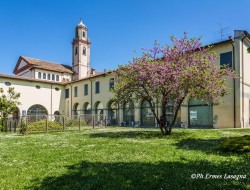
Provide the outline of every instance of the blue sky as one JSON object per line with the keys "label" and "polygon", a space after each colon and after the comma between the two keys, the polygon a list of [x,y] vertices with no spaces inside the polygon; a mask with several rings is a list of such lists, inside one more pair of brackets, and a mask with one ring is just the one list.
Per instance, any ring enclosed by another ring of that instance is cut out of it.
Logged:
{"label": "blue sky", "polygon": [[190,37],[197,37],[202,36],[204,45],[220,41],[220,28],[229,27],[224,34],[233,35],[233,30],[238,29],[250,31],[249,12],[250,0],[184,0],[0,0],[0,73],[11,74],[20,55],[71,65],[72,61],[71,54],[71,43],[74,36],[74,30],[81,17],[88,28],[91,42],[91,67],[95,68],[99,71],[106,69],[114,69],[120,64],[125,64],[134,57],[140,55],[133,50],[139,50],[144,47],[151,47],[156,39],[162,44],[169,44],[169,36],[174,35],[178,37],[182,36],[185,30]]}

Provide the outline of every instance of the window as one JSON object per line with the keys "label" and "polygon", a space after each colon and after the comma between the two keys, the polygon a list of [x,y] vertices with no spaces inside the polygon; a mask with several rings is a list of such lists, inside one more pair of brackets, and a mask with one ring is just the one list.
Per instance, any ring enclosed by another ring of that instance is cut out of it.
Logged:
{"label": "window", "polygon": [[65,89],[65,98],[69,98],[69,89]]}
{"label": "window", "polygon": [[43,79],[46,79],[46,73],[43,73]]}
{"label": "window", "polygon": [[78,30],[76,28],[75,33],[75,38],[79,37],[78,36]]}
{"label": "window", "polygon": [[57,87],[54,89],[57,91],[61,90]]}
{"label": "window", "polygon": [[9,82],[5,82],[6,87],[7,86],[11,86],[11,83]]}
{"label": "window", "polygon": [[154,116],[152,111],[151,108],[150,104],[147,100],[143,100],[141,104],[141,121],[143,126],[154,126],[155,122]]}
{"label": "window", "polygon": [[59,75],[56,75],[56,81],[59,81]]}
{"label": "window", "polygon": [[88,95],[88,84],[85,84],[84,87],[84,94],[85,96]]}
{"label": "window", "polygon": [[79,50],[77,49],[79,48],[75,47],[75,54],[76,56],[78,52],[77,51]]}
{"label": "window", "polygon": [[74,87],[74,97],[77,97],[78,95],[78,87],[76,87],[78,86]]}
{"label": "window", "polygon": [[44,106],[37,104],[36,104],[32,106],[27,110],[27,115],[33,115],[35,116],[31,118],[33,118],[33,121],[37,121],[43,119],[43,116],[48,114],[47,110]]}
{"label": "window", "polygon": [[41,72],[38,72],[38,78],[41,79]]}
{"label": "window", "polygon": [[222,53],[220,55],[220,66],[227,65],[230,67],[228,68],[232,68],[232,51],[224,53]]}
{"label": "window", "polygon": [[55,78],[55,75],[53,73],[52,75],[52,79],[54,82]]}
{"label": "window", "polygon": [[83,50],[82,54],[85,55],[86,55],[86,48],[87,47],[83,46]]}
{"label": "window", "polygon": [[50,74],[48,74],[47,77],[48,80],[50,80]]}
{"label": "window", "polygon": [[114,90],[114,78],[111,78],[109,81],[109,88],[110,92],[112,90]]}
{"label": "window", "polygon": [[189,103],[189,125],[191,126],[195,126],[199,127],[204,126],[209,127],[213,127],[213,106],[206,103],[200,100],[196,99],[191,99]]}
{"label": "window", "polygon": [[95,92],[96,94],[100,93],[100,82],[99,81],[95,83]]}
{"label": "window", "polygon": [[40,85],[36,85],[36,88],[39,89],[42,87]]}
{"label": "window", "polygon": [[134,121],[134,117],[135,113],[134,104],[131,100],[130,102],[124,103],[123,108],[123,121],[126,121],[124,122],[129,123],[130,121]]}
{"label": "window", "polygon": [[26,110],[22,110],[22,116],[26,116]]}
{"label": "window", "polygon": [[85,31],[83,31],[83,32],[82,35],[83,33],[83,38],[85,38]]}

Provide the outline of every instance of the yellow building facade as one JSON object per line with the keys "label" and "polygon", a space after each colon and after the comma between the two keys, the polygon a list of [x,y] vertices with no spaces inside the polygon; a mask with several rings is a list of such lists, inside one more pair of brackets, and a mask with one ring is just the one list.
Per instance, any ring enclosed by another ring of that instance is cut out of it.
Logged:
{"label": "yellow building facade", "polygon": [[[90,69],[90,47],[91,43],[88,37],[88,30],[81,20],[75,29],[75,36],[72,42],[72,66],[67,66],[55,63],[21,56],[18,61],[14,71],[14,75],[10,75],[0,74],[0,87],[6,91],[10,87],[14,87],[16,91],[21,93],[20,102],[17,110],[13,115],[17,116],[31,114],[56,114],[69,115],[98,114],[106,115],[108,125],[121,125],[157,127],[157,124],[151,112],[147,101],[143,100],[116,105],[112,102],[114,83],[114,78],[106,72],[96,72],[95,69]],[[176,126],[201,128],[199,127],[220,128],[245,128],[250,126],[250,74],[250,55],[248,52],[250,45],[250,35],[245,31],[235,31],[234,37],[227,40],[213,44],[210,51],[215,51],[219,57],[215,64],[218,65],[229,64],[231,68],[235,70],[239,78],[228,80],[228,84],[231,89],[230,94],[225,96],[221,104],[213,105],[207,105],[198,100],[185,101],[182,105],[177,117]],[[172,120],[172,108],[170,104],[166,113],[168,120]],[[155,104],[156,113],[160,114],[160,104]]]}

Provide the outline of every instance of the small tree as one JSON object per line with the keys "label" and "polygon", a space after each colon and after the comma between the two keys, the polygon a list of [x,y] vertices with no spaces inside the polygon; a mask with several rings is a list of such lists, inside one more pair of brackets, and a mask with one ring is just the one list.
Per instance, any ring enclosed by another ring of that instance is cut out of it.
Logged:
{"label": "small tree", "polygon": [[5,94],[3,89],[1,87],[0,90],[0,109],[2,112],[2,117],[4,118],[8,116],[8,115],[13,113],[17,107],[18,103],[19,104],[18,100],[20,96],[20,93],[15,92],[14,88],[12,87],[10,87],[7,92],[7,94]]}
{"label": "small tree", "polygon": [[[212,63],[217,59],[216,53],[208,53],[209,47],[201,47],[201,38],[188,38],[184,32],[184,37],[180,39],[173,37],[171,39],[173,45],[160,47],[157,41],[152,49],[143,49],[144,51],[143,55],[139,58],[135,58],[127,65],[121,66],[112,73],[114,74],[116,79],[116,83],[114,91],[115,95],[115,100],[120,103],[127,102],[132,100],[137,101],[141,99],[144,99],[148,101],[152,112],[158,123],[163,134],[167,135],[171,134],[171,130],[176,120],[178,111],[185,98],[195,98],[200,99],[208,103],[220,103],[221,97],[228,93],[229,89],[226,83],[227,78],[236,76],[227,66],[221,68]],[[166,113],[167,107],[170,102],[173,106],[173,120],[166,126]],[[161,115],[158,117],[154,108],[154,104],[159,102],[161,105]]]}

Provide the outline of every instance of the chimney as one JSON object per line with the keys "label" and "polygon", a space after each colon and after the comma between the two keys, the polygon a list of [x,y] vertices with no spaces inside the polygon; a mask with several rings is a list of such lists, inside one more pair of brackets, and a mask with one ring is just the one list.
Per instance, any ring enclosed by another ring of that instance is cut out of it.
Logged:
{"label": "chimney", "polygon": [[93,68],[91,68],[91,75],[95,75],[96,73],[95,69]]}

